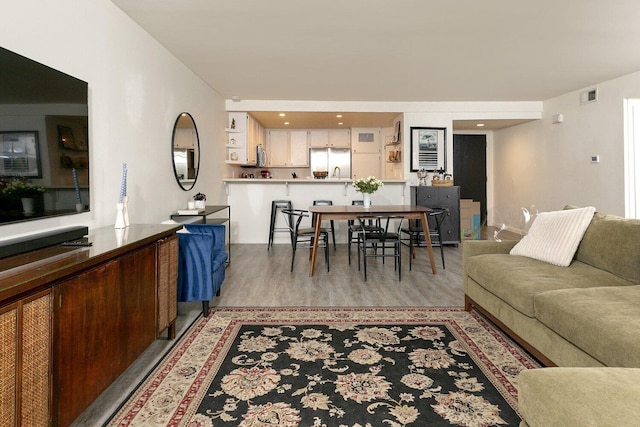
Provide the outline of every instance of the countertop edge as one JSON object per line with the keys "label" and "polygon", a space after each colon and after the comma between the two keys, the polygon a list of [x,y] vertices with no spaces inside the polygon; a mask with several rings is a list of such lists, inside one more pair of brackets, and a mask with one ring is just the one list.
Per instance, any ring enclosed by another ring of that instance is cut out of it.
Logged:
{"label": "countertop edge", "polygon": [[[122,255],[135,250],[172,235],[181,228],[183,224],[134,224],[124,229],[115,229],[111,226],[107,226],[89,229],[88,239],[97,243],[93,246],[87,247],[63,247],[59,245],[53,245],[5,258],[5,262],[9,263],[11,259],[26,260],[22,265],[11,265],[6,269],[0,271],[0,306],[8,305],[18,299],[53,286],[80,271],[87,270]],[[119,233],[123,235],[122,242],[117,241]]]}
{"label": "countertop edge", "polygon": [[[264,178],[226,178],[222,180],[225,183],[280,183],[303,184],[352,184],[353,180],[315,179],[300,178],[296,179],[286,179],[272,178],[268,179]],[[382,179],[382,183],[400,183],[404,184],[410,181],[404,179],[400,180],[386,179]]]}

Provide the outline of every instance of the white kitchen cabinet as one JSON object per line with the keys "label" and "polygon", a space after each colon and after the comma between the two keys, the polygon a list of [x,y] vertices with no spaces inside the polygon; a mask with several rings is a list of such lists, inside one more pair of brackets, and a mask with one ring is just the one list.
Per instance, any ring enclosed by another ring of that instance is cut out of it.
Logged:
{"label": "white kitchen cabinet", "polygon": [[267,131],[267,144],[268,162],[270,167],[308,167],[309,163],[309,155],[308,132],[305,130],[297,130],[293,131],[272,129]]}
{"label": "white kitchen cabinet", "polygon": [[351,143],[350,136],[351,133],[349,129],[329,129],[329,148],[350,148]]}
{"label": "white kitchen cabinet", "polygon": [[267,144],[268,162],[270,167],[281,166],[287,166],[288,161],[289,139],[288,131],[270,130],[267,133]]}
{"label": "white kitchen cabinet", "polygon": [[307,131],[290,131],[290,139],[289,150],[290,166],[295,167],[309,167],[309,156],[308,133]]}
{"label": "white kitchen cabinet", "polygon": [[264,129],[258,121],[246,112],[229,112],[228,117],[229,123],[226,129],[227,139],[225,146],[226,150],[226,163],[230,164],[245,165],[255,165],[257,160],[256,156],[257,154],[256,147],[261,144],[264,146]]}
{"label": "white kitchen cabinet", "polygon": [[351,143],[350,136],[350,129],[318,129],[318,130],[309,130],[309,148],[350,148]]}
{"label": "white kitchen cabinet", "polygon": [[318,130],[313,130],[309,131],[309,148],[327,148],[329,143],[329,131],[324,129],[320,129]]}

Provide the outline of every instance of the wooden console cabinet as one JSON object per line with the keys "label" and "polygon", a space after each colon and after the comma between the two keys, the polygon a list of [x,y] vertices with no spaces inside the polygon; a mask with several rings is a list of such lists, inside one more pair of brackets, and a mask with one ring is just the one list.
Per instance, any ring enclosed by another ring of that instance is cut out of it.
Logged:
{"label": "wooden console cabinet", "polygon": [[22,426],[67,426],[125,370],[163,331],[168,329],[170,338],[175,337],[175,321],[177,314],[177,225],[135,225],[122,231],[107,227],[89,232],[92,247],[74,248],[55,246],[0,260],[0,400],[0,425]]}

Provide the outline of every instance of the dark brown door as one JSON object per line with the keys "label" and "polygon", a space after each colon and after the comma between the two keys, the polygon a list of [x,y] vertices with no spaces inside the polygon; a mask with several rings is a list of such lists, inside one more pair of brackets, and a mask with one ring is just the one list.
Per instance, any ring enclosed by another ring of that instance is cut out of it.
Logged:
{"label": "dark brown door", "polygon": [[56,304],[55,308],[56,326],[54,362],[54,425],[67,426],[121,374],[156,339],[155,245],[148,245],[56,285]]}
{"label": "dark brown door", "polygon": [[486,184],[487,180],[486,163],[486,135],[476,135],[454,134],[454,144],[453,149],[454,185],[460,186],[460,199],[472,199],[481,203],[481,224],[485,224],[487,215],[487,197]]}

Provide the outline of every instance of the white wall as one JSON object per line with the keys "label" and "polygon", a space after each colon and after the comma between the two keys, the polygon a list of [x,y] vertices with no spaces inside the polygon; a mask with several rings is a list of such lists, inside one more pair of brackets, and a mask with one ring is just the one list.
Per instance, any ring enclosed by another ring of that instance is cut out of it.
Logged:
{"label": "white wall", "polygon": [[454,120],[482,120],[515,119],[535,120],[541,118],[543,113],[543,103],[536,101],[508,102],[360,102],[316,101],[254,100],[242,100],[238,102],[226,100],[226,108],[230,111],[291,111],[314,112],[336,111],[349,112],[401,112],[399,119],[403,121],[402,126],[402,141],[404,177],[415,185],[418,180],[415,172],[410,173],[410,157],[411,149],[410,127],[446,127],[447,171],[452,173],[453,167],[453,141],[452,124]]}
{"label": "white wall", "polygon": [[[516,228],[521,217],[519,212],[521,207],[535,206],[541,211],[560,209],[567,204],[595,206],[599,211],[624,216],[624,115],[623,106],[625,98],[636,98],[640,96],[640,72],[601,83],[545,101],[543,119],[495,132],[494,137],[494,166],[492,184],[495,197],[494,207],[490,207],[490,224],[505,224]],[[598,102],[580,104],[580,92],[598,87]],[[552,124],[552,116],[560,113],[564,115],[564,123]],[[600,155],[600,164],[591,164],[591,155]]]}
{"label": "white wall", "polygon": [[[89,86],[91,212],[82,214],[10,225],[0,226],[0,239],[68,225],[86,225],[91,228],[113,224],[120,188],[122,162],[128,162],[128,178],[129,212],[132,223],[156,223],[167,219],[177,208],[186,206],[187,199],[200,190],[207,195],[207,202],[213,204],[225,202],[221,183],[224,167],[224,132],[226,117],[223,98],[197,77],[108,0],[22,0],[14,2],[4,2],[2,9],[3,22],[0,26],[0,44],[5,48],[88,82]],[[183,110],[191,113],[199,130],[201,149],[201,166],[199,178],[193,190],[187,193],[180,189],[173,175],[171,151],[171,135],[175,119]]]}

